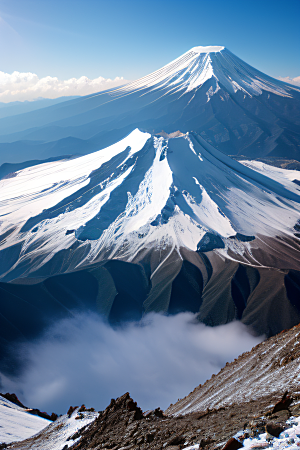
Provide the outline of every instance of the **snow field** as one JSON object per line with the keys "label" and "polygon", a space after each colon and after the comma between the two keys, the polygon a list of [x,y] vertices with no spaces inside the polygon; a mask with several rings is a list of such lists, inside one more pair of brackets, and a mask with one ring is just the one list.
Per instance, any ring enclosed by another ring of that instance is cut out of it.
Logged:
{"label": "snow field", "polygon": [[26,409],[20,407],[0,396],[0,443],[10,443],[16,441],[20,441],[29,438],[49,425],[52,422],[37,416],[29,414]]}

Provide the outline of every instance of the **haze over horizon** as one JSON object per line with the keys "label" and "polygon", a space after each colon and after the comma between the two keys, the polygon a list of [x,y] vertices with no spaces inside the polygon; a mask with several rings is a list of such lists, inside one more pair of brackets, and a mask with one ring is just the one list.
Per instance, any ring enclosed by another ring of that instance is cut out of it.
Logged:
{"label": "haze over horizon", "polygon": [[0,74],[0,102],[31,100],[39,97],[54,98],[66,95],[84,95],[117,86],[146,75],[160,68],[195,46],[202,45],[223,45],[246,62],[272,77],[299,84],[300,68],[299,55],[300,37],[297,21],[300,13],[300,2],[293,0],[288,0],[285,9],[279,1],[272,2],[268,0],[262,3],[255,0],[247,10],[247,18],[245,22],[245,9],[235,0],[224,2],[217,0],[213,2],[186,0],[184,12],[178,0],[162,2],[144,0],[142,9],[136,0],[125,2],[114,0],[109,3],[91,0],[87,2],[65,0],[61,5],[55,0],[50,5],[33,0],[25,3],[18,0],[2,1],[0,3],[0,37],[8,44],[0,50],[1,59]]}

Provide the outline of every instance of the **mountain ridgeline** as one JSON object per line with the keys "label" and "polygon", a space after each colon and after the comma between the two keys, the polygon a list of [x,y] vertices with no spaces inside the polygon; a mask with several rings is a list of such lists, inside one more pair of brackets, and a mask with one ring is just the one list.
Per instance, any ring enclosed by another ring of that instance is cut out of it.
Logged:
{"label": "mountain ridgeline", "polygon": [[[251,67],[222,47],[196,47],[156,72],[120,88],[86,97],[71,100],[24,114],[0,119],[0,152],[6,171],[0,183],[0,349],[4,358],[9,356],[8,343],[36,337],[54,320],[68,316],[77,309],[96,311],[113,323],[139,319],[148,312],[176,313],[186,311],[197,313],[199,320],[212,326],[238,320],[250,326],[259,334],[273,335],[300,322],[299,212],[300,208],[300,172],[267,165],[252,159],[260,157],[300,158],[300,89],[271,78]],[[245,155],[240,163],[227,155]]]}

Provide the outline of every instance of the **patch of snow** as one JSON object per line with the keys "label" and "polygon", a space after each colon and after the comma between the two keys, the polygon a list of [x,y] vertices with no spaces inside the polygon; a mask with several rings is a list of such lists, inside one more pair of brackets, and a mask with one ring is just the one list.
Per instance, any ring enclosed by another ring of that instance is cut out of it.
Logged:
{"label": "patch of snow", "polygon": [[[72,436],[80,430],[94,421],[98,416],[98,412],[86,412],[78,413],[78,407],[70,418],[66,415],[60,417],[34,436],[33,438],[27,441],[21,442],[16,445],[16,450],[61,450],[66,446],[71,447],[79,438],[72,439]],[[14,449],[14,446],[10,447]]]}
{"label": "patch of snow", "polygon": [[1,217],[10,216],[11,220],[15,225],[21,220],[23,221],[42,212],[45,207],[45,198],[47,198],[47,209],[59,203],[63,199],[78,191],[89,183],[89,176],[92,171],[98,168],[128,147],[130,147],[129,153],[124,162],[133,155],[141,150],[151,135],[147,133],[143,133],[138,129],[136,129],[122,140],[102,150],[75,159],[51,162],[29,167],[25,169],[18,171],[16,177],[0,180],[0,197]]}
{"label": "patch of snow", "polygon": [[300,190],[300,186],[292,181],[297,180],[300,182],[300,171],[296,170],[288,170],[280,168],[258,161],[241,160],[240,163],[272,179],[277,181],[282,184],[287,188],[292,191],[299,194]]}
{"label": "patch of snow", "polygon": [[288,425],[293,425],[289,428],[288,428],[281,433],[278,438],[272,436],[267,433],[263,433],[259,434],[257,438],[248,438],[243,441],[243,447],[247,449],[257,449],[262,448],[267,449],[282,450],[288,448],[292,450],[299,449],[300,445],[300,418],[292,417],[285,423]]}
{"label": "patch of snow", "polygon": [[38,416],[32,415],[25,409],[15,404],[0,396],[0,443],[9,443],[26,439],[34,435],[41,430],[48,426],[51,422]]}
{"label": "patch of snow", "polygon": [[224,50],[225,47],[223,46],[195,46],[197,47],[193,47],[190,51],[192,51],[198,53],[216,53],[221,51]]}

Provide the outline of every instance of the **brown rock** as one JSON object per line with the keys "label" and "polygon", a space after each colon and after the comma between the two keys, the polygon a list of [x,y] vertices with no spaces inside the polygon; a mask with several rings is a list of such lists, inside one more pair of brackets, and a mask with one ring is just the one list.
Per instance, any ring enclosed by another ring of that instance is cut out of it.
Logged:
{"label": "brown rock", "polygon": [[15,404],[18,406],[23,407],[21,408],[26,408],[20,401],[16,395],[17,394],[11,393],[13,394],[8,393],[4,394],[0,393],[0,397],[1,396],[6,399]]}
{"label": "brown rock", "polygon": [[78,406],[72,407],[74,406],[70,406],[68,411],[67,414],[70,419],[71,416]]}
{"label": "brown rock", "polygon": [[168,445],[176,445],[174,446],[184,444],[185,440],[185,437],[181,435],[177,435],[173,437],[168,441]]}
{"label": "brown rock", "polygon": [[58,417],[58,415],[54,413],[53,412],[50,416],[48,413],[40,411],[39,409],[29,409],[26,411],[30,414],[38,416],[48,420],[55,421]]}
{"label": "brown rock", "polygon": [[276,414],[275,413],[280,411],[287,410],[289,411],[289,408],[293,401],[293,398],[288,395],[288,392],[285,392],[281,400],[275,404],[275,405],[272,411],[272,414]]}
{"label": "brown rock", "polygon": [[273,423],[267,423],[265,428],[268,433],[277,438],[278,438],[281,432],[284,431],[285,427],[279,424]]}
{"label": "brown rock", "polygon": [[210,444],[214,443],[215,441],[209,437],[207,438],[201,439],[200,444],[199,443],[200,448],[203,448]]}
{"label": "brown rock", "polygon": [[141,420],[143,417],[143,413],[140,407],[137,406],[137,402],[134,402],[130,397],[129,393],[127,393],[124,395],[128,397],[126,401],[126,409],[131,412],[135,411],[134,412],[134,420]]}
{"label": "brown rock", "polygon": [[243,447],[243,444],[234,438],[230,438],[225,445],[222,450],[237,450]]}
{"label": "brown rock", "polygon": [[154,413],[155,416],[161,418],[165,417],[164,416],[164,413],[163,412],[160,408],[156,408],[153,413]]}
{"label": "brown rock", "polygon": [[146,441],[147,443],[151,443],[154,439],[155,435],[152,433],[148,433],[146,436]]}

